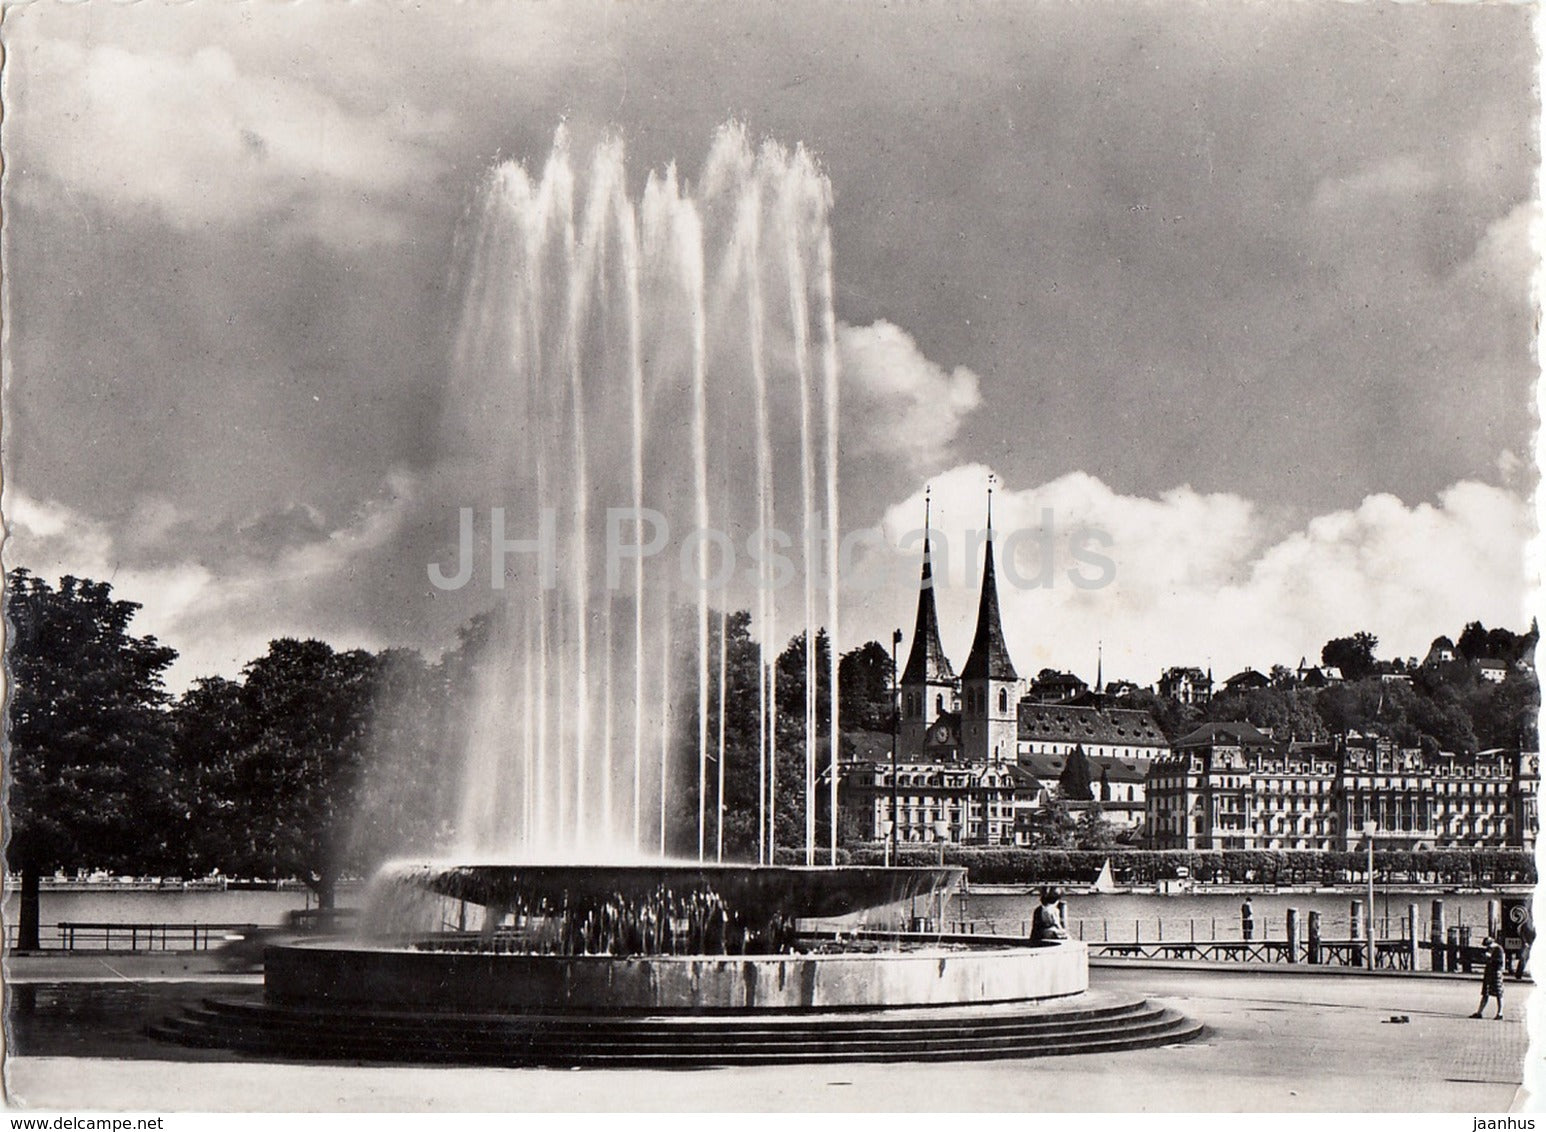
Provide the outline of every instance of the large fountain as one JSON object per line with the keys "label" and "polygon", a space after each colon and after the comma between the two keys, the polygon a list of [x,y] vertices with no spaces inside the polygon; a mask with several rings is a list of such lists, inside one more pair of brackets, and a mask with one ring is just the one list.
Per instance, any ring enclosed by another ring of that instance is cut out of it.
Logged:
{"label": "large fountain", "polygon": [[[632,186],[619,142],[603,142],[579,170],[563,130],[538,174],[512,161],[493,168],[467,227],[453,383],[447,396],[446,439],[461,478],[495,503],[481,551],[505,600],[470,696],[455,844],[444,860],[391,865],[375,880],[360,935],[270,948],[262,1003],[214,1002],[162,1031],[168,1036],[276,1054],[570,1064],[697,1064],[854,1057],[977,1057],[1109,1048],[1174,1038],[1185,1026],[1149,1004],[1090,997],[1082,944],[956,940],[939,935],[943,902],[962,870],[835,867],[836,821],[818,845],[818,810],[837,813],[838,727],[836,649],[830,650],[829,704],[817,703],[817,649],[806,648],[800,719],[780,721],[775,651],[783,638],[837,627],[839,383],[827,180],[811,157],[724,127],[693,187],[670,168]],[[757,735],[756,863],[724,864],[727,669],[724,610],[749,609],[760,650],[754,694]],[[779,847],[778,793],[794,787],[803,806],[803,838]],[[792,732],[803,752],[803,784],[780,780],[774,756]],[[776,864],[777,849],[795,850],[803,865]]]}

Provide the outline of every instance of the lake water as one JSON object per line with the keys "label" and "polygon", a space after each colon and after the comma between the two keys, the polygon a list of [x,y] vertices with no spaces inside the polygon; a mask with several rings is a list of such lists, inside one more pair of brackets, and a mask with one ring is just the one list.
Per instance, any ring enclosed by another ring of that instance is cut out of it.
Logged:
{"label": "lake water", "polygon": [[[1070,893],[1065,896],[1070,936],[1092,940],[1130,941],[1136,939],[1239,939],[1242,893],[1104,894]],[[1362,897],[1355,892],[1251,894],[1256,938],[1284,938],[1288,909],[1299,910],[1301,939],[1306,931],[1309,911],[1320,912],[1323,938],[1345,937],[1349,930],[1351,901]],[[1376,921],[1382,936],[1400,937],[1409,903],[1418,905],[1420,939],[1427,936],[1433,899],[1443,900],[1446,926],[1468,925],[1485,931],[1488,899],[1502,899],[1498,894],[1465,894],[1376,889]],[[1033,893],[971,892],[954,898],[947,909],[947,920],[977,922],[977,929],[1023,935],[1038,899]]]}
{"label": "lake water", "polygon": [[[59,922],[282,925],[288,912],[314,906],[313,896],[304,888],[275,891],[115,891],[109,888],[97,891],[42,892],[40,915],[44,947],[56,941]],[[1065,896],[1070,935],[1091,940],[1239,938],[1241,893],[1113,894],[1070,893]],[[1283,938],[1287,909],[1299,909],[1302,934],[1312,909],[1321,912],[1323,935],[1330,938],[1348,934],[1350,893],[1273,893],[1252,895],[1257,938]],[[946,915],[947,921],[975,923],[978,931],[1025,934],[1037,899],[1034,894],[978,891],[952,897]],[[1383,935],[1399,936],[1409,902],[1419,906],[1419,936],[1427,936],[1433,891],[1378,890],[1375,910]],[[1436,894],[1444,901],[1446,924],[1485,929],[1489,894]],[[7,926],[14,936],[18,897],[11,891],[2,905]],[[358,905],[359,892],[341,892],[340,905]]]}
{"label": "lake water", "polygon": [[[56,924],[63,922],[99,922],[119,924],[230,924],[281,925],[289,911],[309,908],[316,903],[307,889],[263,890],[190,890],[116,891],[107,886],[92,891],[43,891],[40,895],[40,921],[43,946],[48,947],[58,938]],[[8,936],[14,938],[19,910],[19,895],[10,890],[2,905]],[[350,893],[341,894],[340,903],[349,903]]]}

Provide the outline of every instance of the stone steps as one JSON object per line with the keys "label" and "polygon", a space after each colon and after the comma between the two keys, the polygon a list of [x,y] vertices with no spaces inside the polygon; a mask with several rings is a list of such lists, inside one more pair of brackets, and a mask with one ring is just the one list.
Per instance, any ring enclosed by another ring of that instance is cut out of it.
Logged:
{"label": "stone steps", "polygon": [[152,1037],[181,1044],[279,1058],[502,1065],[676,1067],[887,1060],[969,1060],[1115,1051],[1184,1041],[1199,1035],[1201,1027],[1171,1010],[1143,1000],[1088,994],[1056,1002],[835,1014],[712,1014],[641,1017],[595,1017],[524,1015],[458,1015],[380,1011],[338,1011],[224,999],[211,1000],[148,1028]]}

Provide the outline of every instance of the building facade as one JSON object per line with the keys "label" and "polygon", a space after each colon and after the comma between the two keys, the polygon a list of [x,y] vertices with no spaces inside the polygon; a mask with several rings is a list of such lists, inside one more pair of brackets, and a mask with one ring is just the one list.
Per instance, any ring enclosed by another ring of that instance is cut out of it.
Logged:
{"label": "building facade", "polygon": [[1150,765],[1147,783],[1148,840],[1151,847],[1183,849],[1352,849],[1363,843],[1365,823],[1373,822],[1375,847],[1391,849],[1533,847],[1537,826],[1538,754],[1496,750],[1467,755],[1426,755],[1418,748],[1402,748],[1388,738],[1351,733],[1331,743],[1282,742],[1246,723],[1213,723],[1178,740],[1171,755]]}
{"label": "building facade", "polygon": [[[943,843],[991,846],[1014,844],[1016,801],[1021,792],[1035,789],[1035,781],[1011,763],[969,762],[928,763],[910,762],[898,764],[896,785],[897,839],[902,844]],[[842,806],[869,840],[883,840],[890,836],[892,816],[892,768],[887,762],[876,760],[847,765],[839,794]]]}

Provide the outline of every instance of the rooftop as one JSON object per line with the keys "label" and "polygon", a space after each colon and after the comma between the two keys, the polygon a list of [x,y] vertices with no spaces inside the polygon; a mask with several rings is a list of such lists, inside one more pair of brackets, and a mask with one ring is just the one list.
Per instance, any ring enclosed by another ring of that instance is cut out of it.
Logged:
{"label": "rooftop", "polygon": [[1158,724],[1149,712],[1131,708],[1103,708],[1058,704],[1047,704],[1022,699],[1018,712],[1018,738],[1026,742],[1079,742],[1088,744],[1167,747],[1168,743]]}

